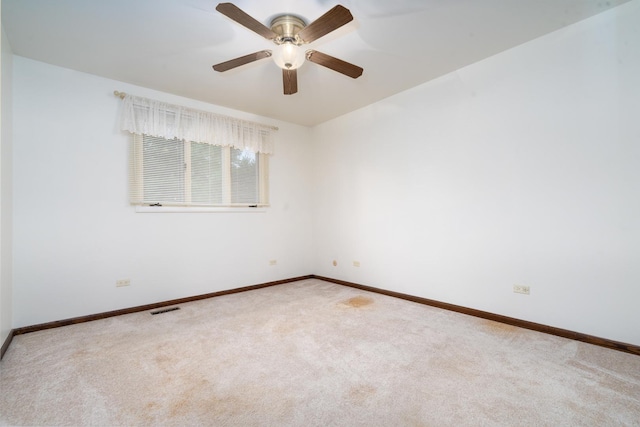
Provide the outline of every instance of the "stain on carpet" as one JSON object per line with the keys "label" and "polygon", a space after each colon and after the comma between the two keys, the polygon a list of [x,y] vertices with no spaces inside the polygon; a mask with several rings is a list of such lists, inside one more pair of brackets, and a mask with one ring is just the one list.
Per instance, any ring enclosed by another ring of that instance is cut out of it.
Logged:
{"label": "stain on carpet", "polygon": [[488,329],[489,331],[500,334],[500,333],[504,334],[505,333],[511,334],[521,332],[524,330],[518,327],[503,323],[490,320],[486,320],[482,319],[482,326]]}
{"label": "stain on carpet", "polygon": [[351,298],[341,302],[342,305],[344,305],[355,308],[358,308],[366,306],[373,304],[374,300],[371,298],[363,296],[358,296]]}
{"label": "stain on carpet", "polygon": [[82,349],[77,351],[72,354],[72,358],[77,359],[84,359],[88,357],[89,355],[89,351],[85,349]]}
{"label": "stain on carpet", "polygon": [[473,355],[459,354],[454,357],[443,357],[439,354],[436,354],[427,361],[428,365],[432,368],[434,372],[439,372],[446,375],[447,378],[451,378],[454,381],[468,381],[477,378],[482,370],[481,366],[476,358]]}
{"label": "stain on carpet", "polygon": [[289,335],[295,332],[299,329],[299,326],[295,324],[290,322],[291,323],[280,323],[273,327],[273,331],[276,333],[280,335]]}
{"label": "stain on carpet", "polygon": [[356,404],[361,405],[372,396],[376,393],[377,389],[371,385],[365,384],[361,384],[363,385],[354,386],[350,388],[348,395],[348,399],[351,404]]}

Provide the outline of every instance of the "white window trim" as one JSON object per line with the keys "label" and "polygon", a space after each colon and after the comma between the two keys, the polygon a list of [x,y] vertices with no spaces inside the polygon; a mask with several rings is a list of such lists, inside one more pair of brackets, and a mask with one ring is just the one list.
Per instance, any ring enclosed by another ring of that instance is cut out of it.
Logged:
{"label": "white window trim", "polygon": [[157,206],[135,205],[135,213],[266,213],[267,209],[264,207],[258,207],[254,208],[246,207],[195,207],[173,206]]}

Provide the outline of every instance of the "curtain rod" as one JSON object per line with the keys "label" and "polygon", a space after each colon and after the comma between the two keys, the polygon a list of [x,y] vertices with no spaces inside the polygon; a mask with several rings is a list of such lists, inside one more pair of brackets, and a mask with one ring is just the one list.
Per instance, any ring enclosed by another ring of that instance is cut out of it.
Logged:
{"label": "curtain rod", "polygon": [[[121,92],[117,90],[114,90],[113,94],[121,99],[124,99],[127,94],[125,92]],[[274,130],[279,130],[279,128],[275,126],[267,125],[262,125],[269,127]]]}

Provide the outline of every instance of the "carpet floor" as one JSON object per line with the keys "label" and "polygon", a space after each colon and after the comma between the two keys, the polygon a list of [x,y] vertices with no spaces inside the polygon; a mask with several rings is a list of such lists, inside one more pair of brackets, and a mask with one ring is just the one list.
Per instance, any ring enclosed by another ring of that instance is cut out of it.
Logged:
{"label": "carpet floor", "polygon": [[312,279],[179,305],[181,309],[156,315],[142,312],[16,336],[0,365],[0,425],[229,426],[570,426],[640,425],[640,357],[318,280]]}

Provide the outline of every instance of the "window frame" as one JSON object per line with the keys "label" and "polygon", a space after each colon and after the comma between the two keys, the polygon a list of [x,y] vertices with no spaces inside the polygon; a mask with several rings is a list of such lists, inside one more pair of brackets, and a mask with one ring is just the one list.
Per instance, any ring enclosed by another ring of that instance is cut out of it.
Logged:
{"label": "window frame", "polygon": [[143,173],[144,152],[143,148],[145,135],[133,134],[130,141],[129,178],[129,203],[135,206],[137,212],[145,213],[150,212],[264,212],[269,205],[269,155],[264,153],[255,153],[258,159],[257,182],[258,201],[254,203],[231,203],[231,187],[232,183],[231,162],[231,152],[232,146],[220,146],[222,157],[222,204],[215,204],[192,203],[191,198],[192,161],[191,156],[191,144],[196,142],[175,140],[184,144],[184,159],[185,163],[184,176],[184,202],[174,203],[159,200],[160,206],[148,201],[135,201],[134,193],[144,198],[144,184]]}

